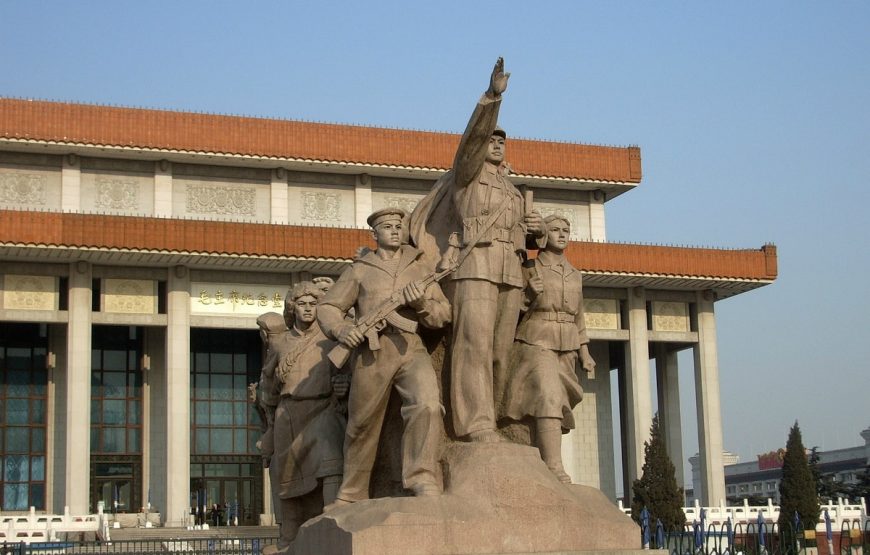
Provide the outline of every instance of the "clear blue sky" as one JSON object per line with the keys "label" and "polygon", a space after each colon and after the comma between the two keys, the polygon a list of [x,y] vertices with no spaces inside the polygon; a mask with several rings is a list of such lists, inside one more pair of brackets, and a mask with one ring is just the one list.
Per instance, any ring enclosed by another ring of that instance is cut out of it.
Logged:
{"label": "clear blue sky", "polygon": [[[513,75],[502,108],[502,124],[512,136],[602,144],[637,144],[642,148],[644,180],[637,189],[607,204],[608,237],[616,241],[756,248],[769,241],[778,245],[780,277],[775,284],[717,304],[725,446],[745,459],[784,445],[790,424],[800,421],[806,445],[830,449],[860,444],[859,432],[870,424],[870,303],[867,289],[870,261],[866,212],[870,199],[870,2],[399,2],[6,2],[0,3],[0,95],[460,132],[499,54]],[[697,451],[690,358],[682,357],[684,377],[686,456]]]}

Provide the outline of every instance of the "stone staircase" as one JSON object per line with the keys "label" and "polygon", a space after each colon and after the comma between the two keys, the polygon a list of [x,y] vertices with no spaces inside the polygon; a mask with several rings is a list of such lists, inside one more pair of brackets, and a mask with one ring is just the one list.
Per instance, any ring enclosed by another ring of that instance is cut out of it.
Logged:
{"label": "stone staircase", "polygon": [[110,530],[112,541],[153,540],[175,539],[182,540],[207,539],[239,539],[278,538],[278,526],[222,526],[220,527],[212,527],[207,530],[189,530],[185,528],[166,528],[162,527],[152,528],[123,528]]}

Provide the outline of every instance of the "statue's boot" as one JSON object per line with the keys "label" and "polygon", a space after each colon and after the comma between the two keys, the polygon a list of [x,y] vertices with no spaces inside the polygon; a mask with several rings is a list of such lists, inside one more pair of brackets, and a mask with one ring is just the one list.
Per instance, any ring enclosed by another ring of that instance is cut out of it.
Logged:
{"label": "statue's boot", "polygon": [[557,478],[561,482],[567,484],[571,484],[571,479],[564,469],[561,456],[561,423],[559,418],[537,418],[537,443],[542,458],[550,470]]}

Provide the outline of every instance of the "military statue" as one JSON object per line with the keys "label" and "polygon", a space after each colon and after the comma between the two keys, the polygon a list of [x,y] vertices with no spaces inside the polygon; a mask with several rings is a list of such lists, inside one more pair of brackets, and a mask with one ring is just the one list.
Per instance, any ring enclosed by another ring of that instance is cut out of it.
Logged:
{"label": "military statue", "polygon": [[537,257],[524,265],[527,281],[525,292],[525,310],[517,331],[509,375],[496,378],[499,415],[517,421],[530,417],[534,418],[535,442],[545,463],[561,482],[572,483],[563,467],[561,456],[561,434],[575,427],[572,410],[581,400],[583,392],[576,372],[578,356],[583,371],[593,372],[596,365],[589,352],[584,316],[581,273],[568,262],[564,255],[570,235],[570,223],[561,216],[553,215],[543,220],[548,234],[546,247]]}
{"label": "military statue", "polygon": [[307,520],[323,512],[323,507],[334,501],[341,481],[343,465],[342,449],[346,419],[344,398],[349,390],[349,375],[338,373],[325,354],[336,345],[324,335],[317,321],[318,302],[331,282],[320,280],[316,283],[306,281],[292,287],[285,298],[285,332],[271,332],[278,327],[272,312],[257,319],[266,340],[267,351],[260,382],[263,400],[278,401],[273,407],[265,402],[268,428],[261,441],[264,460],[269,454],[273,491],[281,503],[278,511],[280,530],[278,544],[264,549],[264,554],[288,553],[301,525]]}
{"label": "military statue", "polygon": [[[351,350],[357,350],[352,366],[353,383],[348,400],[348,423],[345,442],[344,479],[333,508],[369,498],[370,479],[390,393],[395,388],[402,400],[402,480],[404,487],[418,496],[439,495],[442,490],[437,471],[439,448],[443,427],[439,387],[429,354],[416,331],[419,325],[439,329],[450,322],[450,306],[438,284],[420,261],[422,252],[403,242],[406,212],[398,207],[375,211],[367,220],[377,244],[377,250],[363,253],[341,276],[322,300],[318,312],[318,319],[325,332],[340,344],[330,356],[337,364],[343,364]],[[346,315],[351,308],[355,308],[356,322],[347,320]]]}
{"label": "military statue", "polygon": [[[453,263],[457,265],[451,279],[453,318],[450,391],[453,427],[457,436],[471,441],[492,442],[501,440],[496,429],[493,389],[493,375],[505,372],[523,297],[523,277],[521,265],[525,259],[526,248],[544,237],[541,215],[525,206],[524,198],[508,178],[509,169],[505,161],[506,132],[497,125],[499,108],[510,74],[504,72],[503,60],[499,58],[491,74],[489,87],[480,99],[469,121],[456,153],[452,170],[443,176],[417,207],[411,217],[411,237],[417,246],[425,251],[430,263],[437,261],[441,269]],[[455,256],[467,255],[461,263],[456,264]]]}

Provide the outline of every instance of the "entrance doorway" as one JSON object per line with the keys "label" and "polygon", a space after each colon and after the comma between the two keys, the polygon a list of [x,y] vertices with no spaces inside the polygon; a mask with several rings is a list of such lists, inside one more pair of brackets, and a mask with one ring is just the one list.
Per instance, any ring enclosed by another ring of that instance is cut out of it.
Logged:
{"label": "entrance doorway", "polygon": [[120,513],[137,512],[141,509],[140,489],[141,464],[137,457],[111,457],[94,455],[92,459],[91,472],[91,509],[95,511],[101,502],[106,513]]}
{"label": "entrance doorway", "polygon": [[[210,525],[219,521],[219,525],[235,524],[237,517],[239,525],[257,525],[263,502],[262,497],[262,473],[260,460],[250,460],[250,462],[215,462],[195,463],[191,465],[191,505],[196,506],[198,502],[200,507],[205,506],[206,520]],[[214,505],[218,506],[217,515],[214,514]]]}

